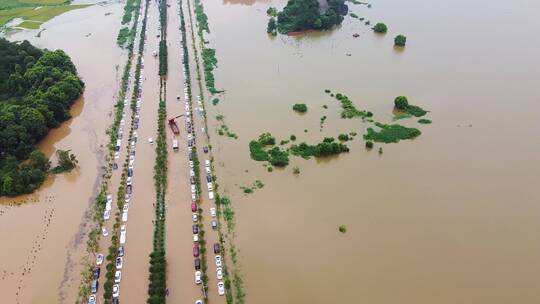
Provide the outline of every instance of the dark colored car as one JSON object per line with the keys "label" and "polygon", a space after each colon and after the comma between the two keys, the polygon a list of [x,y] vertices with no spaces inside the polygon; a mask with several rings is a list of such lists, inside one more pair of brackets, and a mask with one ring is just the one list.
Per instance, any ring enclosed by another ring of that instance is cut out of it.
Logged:
{"label": "dark colored car", "polygon": [[119,257],[123,257],[125,252],[124,246],[120,246],[118,249],[118,253],[117,253]]}
{"label": "dark colored car", "polygon": [[204,146],[203,149],[204,153],[208,153],[209,150],[207,146]]}
{"label": "dark colored car", "polygon": [[93,270],[92,277],[92,279],[95,280],[99,279],[100,273],[100,269],[101,268],[97,267]]}
{"label": "dark colored car", "polygon": [[198,258],[197,257],[194,261],[194,264],[195,270],[200,270],[201,266],[201,260]]}
{"label": "dark colored car", "polygon": [[93,294],[97,293],[99,287],[99,283],[97,279],[94,279],[91,284],[91,291]]}
{"label": "dark colored car", "polygon": [[195,183],[195,178],[194,177],[190,177],[190,182],[193,186]]}
{"label": "dark colored car", "polygon": [[192,203],[191,206],[191,208],[192,212],[196,212],[197,211],[197,207],[196,203]]}
{"label": "dark colored car", "polygon": [[133,170],[132,169],[128,169],[128,177],[132,177],[133,175]]}
{"label": "dark colored car", "polygon": [[193,160],[193,157],[192,153],[189,153],[188,156],[190,161]]}
{"label": "dark colored car", "polygon": [[132,192],[132,185],[128,185],[126,189],[126,193],[129,194],[133,193]]}
{"label": "dark colored car", "polygon": [[113,163],[113,170],[117,170],[118,168],[118,164],[117,163]]}
{"label": "dark colored car", "polygon": [[138,124],[135,124],[134,127],[135,130],[137,130],[139,126]]}
{"label": "dark colored car", "polygon": [[193,146],[193,141],[192,140],[188,140],[188,146],[191,147]]}
{"label": "dark colored car", "polygon": [[207,175],[206,178],[207,178],[207,182],[212,182],[212,178],[211,175]]}
{"label": "dark colored car", "polygon": [[119,299],[117,298],[113,298],[112,300],[112,304],[119,304]]}
{"label": "dark colored car", "polygon": [[199,255],[199,247],[198,245],[194,245],[193,250],[193,255],[194,257],[198,257]]}
{"label": "dark colored car", "polygon": [[194,224],[192,227],[192,230],[193,234],[197,234],[198,232],[198,225]]}
{"label": "dark colored car", "polygon": [[215,254],[219,254],[220,252],[220,244],[218,243],[214,243],[213,245],[213,249]]}

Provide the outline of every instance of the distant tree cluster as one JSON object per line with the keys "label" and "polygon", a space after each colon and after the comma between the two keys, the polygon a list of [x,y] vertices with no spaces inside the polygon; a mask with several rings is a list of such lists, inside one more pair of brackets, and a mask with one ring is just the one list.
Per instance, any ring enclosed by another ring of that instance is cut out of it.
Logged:
{"label": "distant tree cluster", "polygon": [[74,101],[82,94],[84,83],[78,78],[76,69],[69,57],[61,50],[53,51],[43,50],[33,47],[27,40],[17,45],[0,37],[0,196],[13,196],[25,193],[30,193],[39,187],[44,180],[50,165],[48,161],[42,153],[35,149],[35,143],[44,137],[51,128],[58,127],[60,123],[70,118],[69,110]]}
{"label": "distant tree cluster", "polygon": [[343,20],[343,15],[346,14],[347,8],[343,0],[328,0],[328,9],[323,13],[321,13],[319,3],[317,0],[289,0],[283,11],[279,12],[277,16],[277,30],[284,35],[290,32],[315,29],[316,30],[324,30],[332,28],[333,26],[341,24]]}

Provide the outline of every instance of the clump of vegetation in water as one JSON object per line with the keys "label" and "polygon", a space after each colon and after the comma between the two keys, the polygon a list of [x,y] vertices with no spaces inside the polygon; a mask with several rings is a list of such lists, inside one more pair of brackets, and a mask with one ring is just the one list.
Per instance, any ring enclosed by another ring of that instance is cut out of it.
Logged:
{"label": "clump of vegetation in water", "polygon": [[52,169],[52,173],[57,174],[65,172],[69,172],[77,166],[78,162],[74,154],[70,153],[70,150],[62,150],[58,149],[56,153],[58,160],[58,165]]}
{"label": "clump of vegetation in water", "polygon": [[372,128],[367,128],[367,133],[363,136],[365,140],[376,142],[391,143],[396,143],[402,140],[409,139],[413,139],[419,136],[421,133],[419,129],[406,127],[396,124],[388,125],[379,123],[375,123],[376,126],[380,128],[380,130],[376,131]]}
{"label": "clump of vegetation in water", "polygon": [[324,124],[327,118],[326,116],[322,116],[320,119],[320,128],[321,132],[324,126]]}
{"label": "clump of vegetation in water", "polygon": [[271,164],[276,167],[284,167],[288,165],[289,163],[289,156],[287,151],[283,151],[278,148],[279,147],[274,147],[268,151],[269,156],[270,156],[269,160],[270,164]]}
{"label": "clump of vegetation in water", "polygon": [[353,137],[357,136],[357,132],[356,132],[353,131],[348,134],[352,137]]}
{"label": "clump of vegetation in water", "polygon": [[336,99],[341,102],[342,110],[341,117],[344,118],[350,118],[359,117],[363,119],[374,116],[372,112],[363,110],[361,111],[356,108],[352,102],[347,96],[340,93],[337,93],[335,96]]}
{"label": "clump of vegetation in water", "polygon": [[119,32],[117,38],[117,45],[122,48],[123,48],[129,39],[130,31],[128,27],[123,27]]}
{"label": "clump of vegetation in water", "polygon": [[294,135],[290,135],[290,139],[291,141],[295,141],[296,139],[296,135],[292,134]]}
{"label": "clump of vegetation in water", "polygon": [[36,149],[35,144],[46,136],[50,129],[58,127],[61,123],[71,117],[69,110],[74,102],[81,94],[85,85],[77,75],[77,71],[69,56],[60,50],[55,51],[41,50],[33,46],[27,41],[20,43],[12,43],[0,37],[0,192],[0,196],[15,196],[21,194],[31,193],[41,185],[48,173],[49,165],[48,160],[43,162],[44,155]]}
{"label": "clump of vegetation in water", "polygon": [[264,183],[259,180],[257,180],[250,186],[243,186],[239,188],[242,189],[245,194],[249,194],[254,192],[256,189],[260,189],[264,187]]}
{"label": "clump of vegetation in water", "polygon": [[270,17],[267,27],[267,33],[274,36],[277,35],[277,23],[275,18],[273,16],[271,19]]}
{"label": "clump of vegetation in water", "polygon": [[215,89],[215,81],[213,73],[214,68],[217,67],[217,60],[215,56],[217,50],[209,48],[204,48],[202,52],[202,56],[204,69],[205,81],[208,89],[210,93],[214,94],[223,92],[220,90]]}
{"label": "clump of vegetation in water", "polygon": [[418,117],[424,116],[428,112],[421,108],[421,107],[409,104],[408,101],[407,97],[403,96],[399,96],[395,98],[394,103],[394,109],[399,113],[397,114],[404,113],[405,113]]}
{"label": "clump of vegetation in water", "polygon": [[280,145],[284,145],[289,143],[291,141],[289,140],[281,140],[280,143]]}
{"label": "clump of vegetation in water", "polygon": [[399,34],[394,39],[394,45],[400,47],[404,47],[406,44],[406,36]]}
{"label": "clump of vegetation in water", "polygon": [[230,131],[228,126],[225,123],[225,117],[222,115],[220,114],[216,116],[216,120],[221,123],[220,124],[217,130],[218,135],[223,136],[225,135],[230,138],[237,139],[238,137],[236,133]]}
{"label": "clump of vegetation in water", "polygon": [[341,24],[343,20],[342,12],[344,7],[344,0],[331,0],[327,1],[328,7],[325,12],[321,12],[318,0],[289,0],[283,10],[278,13],[277,24],[278,22],[278,31],[283,34],[300,31],[313,30],[327,30],[332,28],[333,26]]}
{"label": "clump of vegetation in water", "polygon": [[297,103],[293,105],[293,110],[299,113],[303,113],[307,112],[307,105],[302,103]]}
{"label": "clump of vegetation in water", "polygon": [[293,174],[298,175],[300,174],[300,170],[298,166],[294,166],[293,169]]}
{"label": "clump of vegetation in water", "polygon": [[349,141],[349,139],[350,139],[348,134],[339,134],[338,137],[339,140],[342,141]]}
{"label": "clump of vegetation in water", "polygon": [[331,90],[329,89],[325,89],[325,93],[330,94],[331,92]]}
{"label": "clump of vegetation in water", "polygon": [[328,106],[326,105],[321,106],[325,109],[328,109]]}
{"label": "clump of vegetation in water", "polygon": [[427,119],[419,119],[418,122],[422,124],[431,124],[432,122],[431,120]]}
{"label": "clump of vegetation in water", "polygon": [[366,141],[365,144],[366,149],[372,149],[374,145],[375,144],[371,141]]}
{"label": "clump of vegetation in water", "polygon": [[383,34],[387,32],[388,28],[387,27],[384,23],[378,23],[372,28],[374,31],[374,32]]}
{"label": "clump of vegetation in water", "polygon": [[338,232],[345,233],[347,232],[347,228],[346,225],[340,225],[338,229],[340,231]]}
{"label": "clump of vegetation in water", "polygon": [[314,145],[309,145],[304,142],[298,145],[292,145],[290,148],[290,152],[294,155],[296,155],[306,159],[313,157],[322,157],[341,154],[339,153],[349,152],[349,148],[345,145],[340,143],[335,142],[334,138],[325,138],[321,143]]}
{"label": "clump of vegetation in water", "polygon": [[358,15],[352,12],[349,14],[352,18],[358,19],[360,17]]}
{"label": "clump of vegetation in water", "polygon": [[212,104],[215,106],[216,105],[220,102],[219,98],[213,98],[212,100]]}
{"label": "clump of vegetation in water", "polygon": [[275,17],[277,17],[278,11],[275,7],[269,7],[266,12],[268,16]]}

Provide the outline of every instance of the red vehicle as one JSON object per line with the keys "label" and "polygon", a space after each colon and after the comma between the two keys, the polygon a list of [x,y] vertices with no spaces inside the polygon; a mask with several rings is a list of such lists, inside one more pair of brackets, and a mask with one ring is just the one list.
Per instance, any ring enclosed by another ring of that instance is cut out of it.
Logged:
{"label": "red vehicle", "polygon": [[199,255],[199,247],[198,245],[194,245],[193,250],[193,255],[194,257],[198,257]]}
{"label": "red vehicle", "polygon": [[175,119],[180,117],[184,115],[183,114],[178,116],[177,116],[168,120],[168,122],[169,126],[174,134],[177,135],[180,133],[177,123],[176,124]]}
{"label": "red vehicle", "polygon": [[196,203],[192,203],[191,206],[191,208],[192,212],[196,212],[197,211],[197,207]]}

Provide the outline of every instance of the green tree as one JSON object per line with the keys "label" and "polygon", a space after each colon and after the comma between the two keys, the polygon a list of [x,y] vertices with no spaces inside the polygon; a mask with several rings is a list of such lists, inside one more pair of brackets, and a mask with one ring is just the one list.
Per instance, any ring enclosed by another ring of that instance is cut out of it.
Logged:
{"label": "green tree", "polygon": [[274,35],[278,33],[276,32],[277,28],[276,19],[272,17],[271,19],[270,17],[267,28],[267,33]]}
{"label": "green tree", "polygon": [[404,47],[406,44],[406,36],[399,34],[394,39],[394,44],[395,46]]}
{"label": "green tree", "polygon": [[386,33],[388,29],[387,30],[387,26],[383,23],[377,23],[373,28],[373,30],[377,33]]}
{"label": "green tree", "polygon": [[302,103],[303,104],[298,103],[293,105],[293,110],[300,113],[304,113],[307,112],[307,105]]}
{"label": "green tree", "polygon": [[395,98],[394,103],[395,108],[401,110],[405,110],[408,108],[409,104],[407,98],[408,97],[403,96],[399,96]]}

